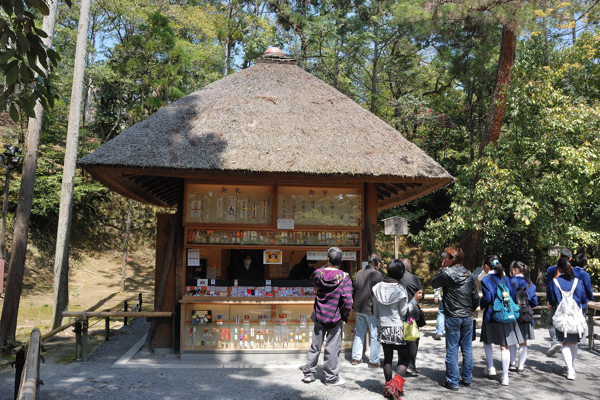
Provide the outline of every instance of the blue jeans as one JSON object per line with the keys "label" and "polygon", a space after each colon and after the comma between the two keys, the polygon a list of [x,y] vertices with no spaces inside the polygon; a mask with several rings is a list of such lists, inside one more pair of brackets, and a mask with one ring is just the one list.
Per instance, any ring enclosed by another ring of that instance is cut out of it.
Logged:
{"label": "blue jeans", "polygon": [[444,335],[444,327],[445,323],[444,321],[443,304],[441,300],[440,299],[439,305],[439,309],[437,317],[436,326],[436,334]]}
{"label": "blue jeans", "polygon": [[355,335],[352,348],[352,360],[362,360],[363,344],[367,327],[369,328],[371,338],[370,345],[370,353],[369,362],[373,364],[380,362],[380,353],[381,345],[377,339],[376,315],[370,314],[356,313],[355,326]]}
{"label": "blue jeans", "polygon": [[[446,343],[446,356],[445,360],[446,366],[446,379],[453,387],[457,387],[461,376],[464,382],[469,383],[472,381],[473,360],[472,341],[472,331],[473,329],[472,316],[461,318],[454,318],[445,316]],[[458,356],[459,344],[463,355],[462,376],[459,371]]]}

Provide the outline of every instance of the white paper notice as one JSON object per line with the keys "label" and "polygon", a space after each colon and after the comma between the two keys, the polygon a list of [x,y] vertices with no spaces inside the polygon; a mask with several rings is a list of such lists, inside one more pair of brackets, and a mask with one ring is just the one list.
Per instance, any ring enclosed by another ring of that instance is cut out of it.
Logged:
{"label": "white paper notice", "polygon": [[200,251],[197,249],[188,249],[187,256],[188,256],[187,265],[190,266],[200,266]]}

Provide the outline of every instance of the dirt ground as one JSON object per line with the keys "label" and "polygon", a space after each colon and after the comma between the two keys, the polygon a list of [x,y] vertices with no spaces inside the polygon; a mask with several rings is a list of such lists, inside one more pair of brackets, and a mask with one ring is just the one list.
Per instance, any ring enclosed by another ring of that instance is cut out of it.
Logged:
{"label": "dirt ground", "polygon": [[[69,281],[69,311],[85,311],[123,310],[124,300],[128,300],[128,308],[136,305],[139,293],[142,293],[142,310],[153,310],[155,255],[154,249],[144,248],[129,253],[127,259],[125,293],[120,293],[123,252],[111,249],[70,262]],[[53,273],[51,267],[39,268],[40,263],[35,254],[28,258],[28,265],[36,265],[36,268],[26,268],[22,296],[20,301],[16,339],[23,342],[28,340],[31,330],[37,326],[44,335],[51,330],[53,305]],[[71,327],[44,342],[47,348],[52,351],[47,353],[52,357],[68,361],[74,358],[74,345],[75,335]],[[100,340],[104,340],[104,319],[90,319],[90,334],[98,340],[90,343],[92,347],[98,344]],[[6,368],[14,357],[4,356],[0,359],[0,369]],[[111,329],[117,329],[123,325],[123,320],[111,319]],[[3,299],[0,299],[0,308],[3,304]],[[69,319],[64,319],[62,323],[67,323]]]}

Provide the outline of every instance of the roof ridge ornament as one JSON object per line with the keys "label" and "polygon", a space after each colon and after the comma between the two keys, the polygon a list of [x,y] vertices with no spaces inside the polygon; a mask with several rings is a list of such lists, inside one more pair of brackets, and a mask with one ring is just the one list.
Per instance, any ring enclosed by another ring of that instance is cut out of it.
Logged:
{"label": "roof ridge ornament", "polygon": [[257,63],[272,63],[289,64],[296,65],[296,59],[286,56],[279,48],[275,47],[269,47],[263,54]]}

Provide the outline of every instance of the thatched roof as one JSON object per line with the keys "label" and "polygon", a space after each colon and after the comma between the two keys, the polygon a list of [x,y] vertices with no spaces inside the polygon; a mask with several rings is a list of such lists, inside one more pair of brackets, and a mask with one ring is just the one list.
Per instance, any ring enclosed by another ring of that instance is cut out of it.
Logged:
{"label": "thatched roof", "polygon": [[110,188],[128,197],[162,206],[175,206],[181,189],[181,178],[193,178],[203,180],[236,180],[266,182],[346,183],[367,182],[377,183],[379,209],[387,208],[422,196],[445,185],[454,178],[426,154],[383,121],[329,85],[296,66],[294,60],[279,54],[266,54],[255,65],[219,80],[165,107],[142,122],[136,124],[79,161],[79,165]]}

